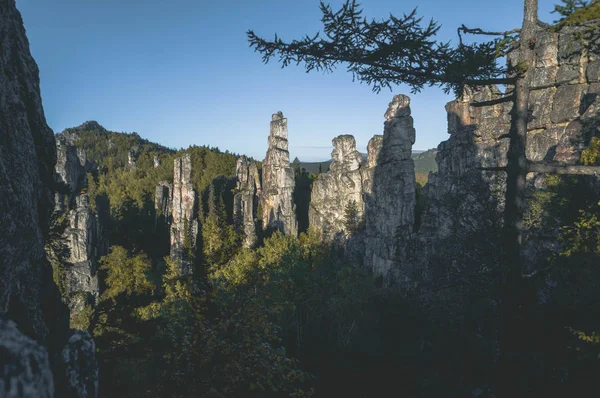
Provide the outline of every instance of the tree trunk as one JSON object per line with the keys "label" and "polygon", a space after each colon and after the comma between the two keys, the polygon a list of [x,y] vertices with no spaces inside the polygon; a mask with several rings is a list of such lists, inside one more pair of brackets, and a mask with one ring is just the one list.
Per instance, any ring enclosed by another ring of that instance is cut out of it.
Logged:
{"label": "tree trunk", "polygon": [[534,65],[534,49],[537,20],[538,0],[524,0],[524,17],[520,37],[520,46],[518,54],[518,75],[514,90],[514,103],[511,115],[511,126],[509,134],[509,148],[507,156],[507,171],[504,219],[504,254],[505,280],[503,286],[500,318],[500,368],[498,384],[500,396],[516,397],[525,395],[524,375],[518,371],[523,355],[525,342],[522,335],[523,331],[519,324],[519,312],[523,303],[524,293],[522,283],[521,240],[521,231],[524,209],[525,186],[528,162],[526,156],[526,141],[531,75],[531,69]]}

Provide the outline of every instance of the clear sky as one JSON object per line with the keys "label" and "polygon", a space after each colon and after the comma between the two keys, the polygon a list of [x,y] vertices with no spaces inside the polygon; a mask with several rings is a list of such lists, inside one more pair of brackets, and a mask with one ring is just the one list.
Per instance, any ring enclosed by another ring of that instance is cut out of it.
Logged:
{"label": "clear sky", "polygon": [[[305,161],[329,159],[332,138],[340,134],[354,134],[359,150],[365,151],[369,138],[383,131],[383,115],[393,94],[409,93],[408,88],[401,86],[375,94],[369,86],[352,82],[352,77],[341,68],[332,74],[305,73],[303,67],[291,66],[282,70],[277,63],[263,64],[259,55],[248,46],[245,33],[248,28],[269,39],[276,32],[285,39],[293,39],[320,30],[319,0],[314,0],[17,0],[17,5],[23,16],[33,54],[40,68],[43,102],[48,123],[56,132],[94,119],[109,130],[139,133],[143,137],[173,148],[186,147],[190,144],[215,146],[262,159],[266,151],[271,114],[281,109],[288,119],[291,159],[296,156]],[[444,40],[456,40],[456,28],[462,24],[494,30],[505,30],[520,27],[523,0],[363,0],[364,16],[378,18],[410,11],[418,5],[419,15],[439,21],[443,25],[439,37]],[[447,138],[444,104],[452,99],[437,88],[426,88],[422,93],[412,96],[411,106],[417,132],[416,149],[430,149]],[[540,17],[551,22],[555,16],[548,13],[559,0],[540,0]],[[330,0],[335,9],[343,4],[343,0]]]}

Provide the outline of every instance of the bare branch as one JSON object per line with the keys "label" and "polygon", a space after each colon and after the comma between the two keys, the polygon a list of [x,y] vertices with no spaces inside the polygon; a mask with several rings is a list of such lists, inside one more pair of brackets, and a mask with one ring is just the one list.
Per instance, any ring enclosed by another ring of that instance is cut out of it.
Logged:
{"label": "bare branch", "polygon": [[542,21],[538,19],[537,23],[538,27],[545,29],[550,29],[552,26],[549,24]]}
{"label": "bare branch", "polygon": [[529,161],[527,167],[527,172],[533,172],[549,174],[566,175],[600,175],[600,166],[567,165],[555,164],[543,162],[533,162]]}
{"label": "bare branch", "polygon": [[475,102],[471,102],[469,106],[478,107],[482,107],[495,105],[503,103],[510,102],[514,100],[514,96],[512,95],[507,95],[509,96],[504,96],[500,98],[495,99],[486,101]]}
{"label": "bare branch", "polygon": [[509,31],[499,32],[495,32],[483,31],[482,29],[478,28],[474,28],[472,29],[468,28],[463,24],[459,29],[458,27],[459,31],[460,31],[471,34],[485,35],[496,36],[506,36],[518,33],[520,33],[521,30],[517,28]]}

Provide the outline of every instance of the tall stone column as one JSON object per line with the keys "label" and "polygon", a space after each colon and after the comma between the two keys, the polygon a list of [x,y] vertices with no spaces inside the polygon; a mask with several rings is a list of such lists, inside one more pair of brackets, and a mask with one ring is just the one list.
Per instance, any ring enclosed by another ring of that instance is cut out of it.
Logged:
{"label": "tall stone column", "polygon": [[385,276],[401,255],[402,243],[407,241],[413,234],[415,202],[416,204],[414,163],[411,157],[412,147],[415,141],[415,131],[410,109],[410,98],[404,95],[397,95],[392,100],[385,115],[384,132],[379,153],[375,155],[379,139],[371,140],[369,146],[372,152],[369,163],[376,162],[368,176],[369,183],[365,194],[366,204],[365,216],[366,220],[365,241],[365,266],[372,268],[374,274]]}
{"label": "tall stone column", "polygon": [[191,182],[191,159],[189,153],[181,157],[174,160],[174,172],[172,202],[172,210],[171,215],[172,219],[171,232],[171,257],[180,262],[182,269],[184,275],[191,273],[191,264],[188,257],[185,252],[187,240],[194,249],[198,231],[198,222],[195,209],[197,198],[196,193]]}
{"label": "tall stone column", "polygon": [[243,246],[247,248],[253,247],[257,240],[255,224],[255,219],[257,208],[257,188],[259,191],[261,186],[257,167],[255,162],[250,162],[244,155],[237,160],[236,167],[236,192],[234,196],[234,213],[236,228],[244,235]]}
{"label": "tall stone column", "polygon": [[295,175],[289,161],[287,119],[281,111],[272,115],[267,153],[263,165],[263,183],[261,199],[263,228],[276,228],[286,235],[296,236],[298,232],[293,195],[295,183]]}

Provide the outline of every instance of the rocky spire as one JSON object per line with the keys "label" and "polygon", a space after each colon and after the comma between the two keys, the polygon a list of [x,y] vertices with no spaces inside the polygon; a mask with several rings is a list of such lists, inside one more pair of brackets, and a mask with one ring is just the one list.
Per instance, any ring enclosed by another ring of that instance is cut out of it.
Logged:
{"label": "rocky spire", "polygon": [[196,212],[196,207],[197,197],[191,182],[191,159],[189,153],[183,156],[174,160],[174,172],[172,202],[172,210],[171,217],[172,221],[171,232],[171,257],[176,260],[181,262],[182,270],[184,274],[191,273],[191,265],[184,252],[186,241],[191,245],[195,246],[198,232],[198,222]]}
{"label": "rocky spire", "polygon": [[55,168],[57,181],[69,186],[71,193],[67,198],[57,192],[55,198],[55,205],[57,211],[65,211],[65,205],[68,206],[73,203],[75,197],[86,184],[86,155],[84,149],[76,147],[77,133],[73,131],[66,130],[56,136],[57,162]]}
{"label": "rocky spire", "polygon": [[340,135],[332,140],[334,148],[332,152],[332,160],[329,172],[320,174],[318,179],[313,183],[309,213],[309,225],[322,231],[326,237],[332,238],[341,232],[350,233],[347,229],[346,210],[349,206],[356,206],[356,228],[363,217],[364,208],[362,196],[363,191],[361,169],[363,161],[362,155],[356,149],[356,142],[354,137],[350,135]]}
{"label": "rocky spire", "polygon": [[94,301],[99,296],[97,272],[99,258],[108,253],[108,243],[98,214],[91,209],[88,194],[82,194],[76,197],[74,208],[68,212],[69,225],[65,232],[67,244],[70,250],[70,257],[64,273],[67,302],[72,314],[79,313],[90,297]]}
{"label": "rocky spire", "polygon": [[369,181],[365,196],[365,216],[366,220],[365,241],[365,265],[373,270],[375,275],[386,275],[397,260],[402,244],[408,240],[413,233],[415,201],[415,183],[414,164],[411,157],[412,147],[415,140],[415,132],[410,114],[410,98],[404,95],[395,95],[385,114],[384,132],[378,156],[376,153],[379,146],[379,138],[374,138],[369,145],[370,153],[368,165],[376,164],[365,180]]}
{"label": "rocky spire", "polygon": [[255,219],[257,207],[257,191],[259,191],[261,186],[257,167],[255,162],[250,162],[244,155],[237,160],[236,167],[236,192],[234,196],[234,215],[236,228],[243,233],[244,238],[243,242],[243,246],[249,248],[255,245],[257,239],[255,225]]}
{"label": "rocky spire", "polygon": [[263,165],[262,177],[263,185],[261,199],[263,228],[270,228],[279,229],[283,234],[297,236],[297,223],[293,198],[293,193],[295,185],[295,175],[289,161],[287,120],[280,111],[272,115],[272,120],[270,126],[270,133],[268,141],[268,148]]}

